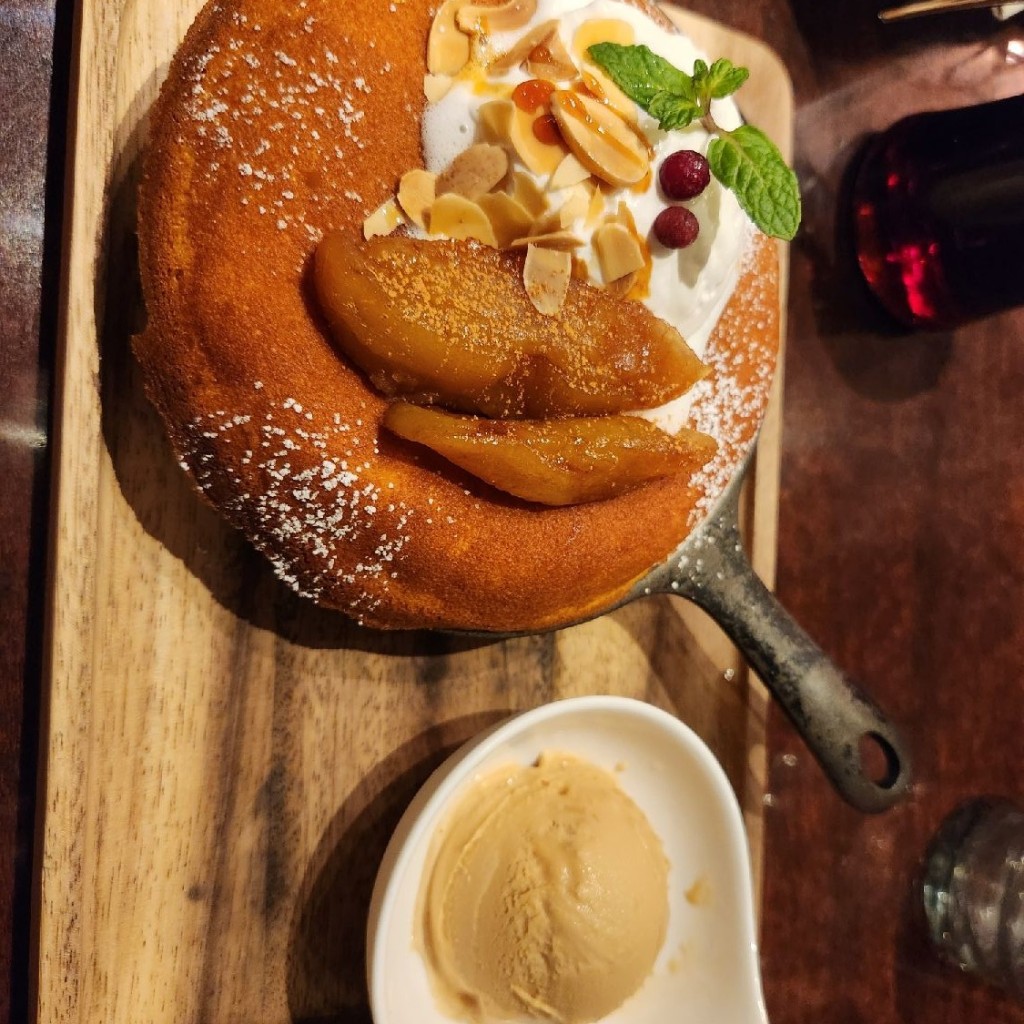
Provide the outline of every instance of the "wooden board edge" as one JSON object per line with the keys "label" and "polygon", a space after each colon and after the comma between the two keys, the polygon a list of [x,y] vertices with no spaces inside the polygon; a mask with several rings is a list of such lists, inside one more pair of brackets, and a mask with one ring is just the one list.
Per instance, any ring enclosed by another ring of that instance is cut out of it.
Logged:
{"label": "wooden board edge", "polygon": [[[80,518],[78,504],[68,495],[68,482],[74,474],[72,464],[84,443],[99,445],[99,437],[84,438],[74,430],[68,411],[74,386],[82,386],[69,367],[85,353],[96,361],[95,346],[77,344],[73,337],[76,303],[93,301],[74,273],[79,259],[92,266],[96,258],[94,225],[87,199],[103,201],[78,187],[83,164],[82,145],[91,93],[84,83],[90,64],[91,48],[87,44],[92,5],[76,2],[73,19],[71,65],[69,73],[68,126],[64,158],[63,219],[53,391],[52,452],[40,704],[39,741],[36,784],[35,855],[32,876],[29,970],[29,1009],[32,1020],[48,1020],[42,1004],[43,994],[56,991],[59,978],[73,972],[76,955],[73,942],[53,940],[53,933],[70,926],[67,913],[54,910],[53,887],[56,873],[46,869],[54,848],[52,806],[59,799],[74,799],[76,776],[72,738],[68,758],[55,757],[53,742],[55,734],[70,735],[83,724],[63,721],[53,709],[64,705],[53,697],[62,684],[73,685],[66,672],[66,653],[90,642],[83,615],[90,609],[84,597],[93,569],[83,563],[73,532],[67,528]],[[98,500],[98,481],[94,474],[88,481],[94,506]],[[84,385],[99,388],[95,371]],[[74,679],[81,690],[87,692],[84,678]],[[70,1006],[64,1019],[71,1019],[74,1011]],[[74,831],[65,824],[63,833]]]}
{"label": "wooden board edge", "polygon": [[[65,180],[65,229],[63,242],[53,428],[52,503],[50,517],[50,555],[48,563],[42,711],[41,716],[37,816],[37,853],[33,889],[31,1004],[40,1020],[39,993],[49,991],[55,1004],[71,993],[59,980],[74,970],[75,944],[66,938],[54,942],[61,930],[71,928],[63,901],[54,900],[45,888],[44,868],[56,838],[50,830],[58,827],[65,838],[75,830],[64,817],[56,825],[49,811],[56,798],[75,802],[75,737],[89,727],[81,722],[51,718],[51,698],[55,687],[73,686],[88,695],[92,660],[82,654],[92,642],[83,619],[91,611],[87,596],[95,582],[96,564],[83,562],[76,542],[86,537],[86,528],[79,521],[81,506],[70,497],[65,486],[76,460],[103,458],[101,435],[83,439],[73,431],[66,402],[71,384],[86,392],[95,385],[95,373],[82,367],[96,359],[96,345],[71,336],[76,308],[89,305],[93,298],[84,280],[75,280],[74,269],[80,263],[92,267],[95,259],[95,230],[102,215],[103,192],[76,187],[83,172],[82,147],[86,105],[96,100],[86,81],[100,28],[92,5],[77,4],[73,31],[74,47]],[[769,463],[778,461],[778,432],[770,434],[766,418],[758,456],[754,503],[759,512],[752,537],[756,552],[767,550],[774,559],[774,519],[777,513],[777,466],[775,492],[768,491]],[[55,729],[67,738],[68,757],[60,759],[50,756]],[[94,473],[84,476],[94,511],[98,500],[98,476]],[[86,841],[80,832],[60,841],[62,855]],[[771,500],[770,522],[761,520],[761,500]],[[62,1005],[61,1020],[77,1019],[74,1006]],[[69,379],[68,365],[80,360],[79,376]],[[92,147],[105,148],[110,140],[106,136],[90,141]],[[53,959],[39,959],[42,949]],[[769,454],[770,437],[776,449]]]}

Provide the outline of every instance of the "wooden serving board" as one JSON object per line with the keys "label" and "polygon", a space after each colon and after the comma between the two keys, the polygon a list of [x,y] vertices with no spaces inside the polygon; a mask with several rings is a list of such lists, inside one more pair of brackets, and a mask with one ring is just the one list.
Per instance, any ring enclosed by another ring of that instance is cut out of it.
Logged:
{"label": "wooden serving board", "polygon": [[[199,0],[95,0],[80,5],[69,163],[56,494],[48,638],[48,699],[43,741],[41,868],[35,925],[36,1007],[39,1022],[284,1022],[292,1020],[365,1021],[363,934],[372,879],[390,831],[417,787],[449,749],[508,713],[560,697],[590,693],[623,693],[669,708],[698,731],[720,757],[747,812],[755,863],[759,862],[765,700],[715,626],[685,601],[655,597],[558,634],[487,643],[424,635],[370,633],[304,602],[279,585],[261,558],[199,501],[171,456],[161,424],[144,397],[128,344],[142,317],[134,266],[134,193],[146,115],[174,49],[199,7]],[[741,97],[748,115],[788,148],[793,123],[789,79],[777,59],[757,42],[689,15],[680,19],[712,55],[725,54],[753,71]],[[747,522],[756,566],[773,578],[778,445],[778,401],[763,431]]]}

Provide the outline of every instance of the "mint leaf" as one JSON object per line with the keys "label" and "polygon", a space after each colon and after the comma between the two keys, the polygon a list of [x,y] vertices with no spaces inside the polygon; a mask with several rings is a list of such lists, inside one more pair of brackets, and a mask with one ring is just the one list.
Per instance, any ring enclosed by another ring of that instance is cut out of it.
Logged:
{"label": "mint leaf", "polygon": [[736,194],[741,207],[764,233],[787,241],[793,238],[800,223],[801,207],[799,188],[795,174],[787,165],[778,149],[764,133],[750,125],[744,125],[733,131],[722,134],[711,142],[707,154],[712,174]]}
{"label": "mint leaf", "polygon": [[721,99],[735,92],[749,78],[749,71],[745,68],[735,66],[728,59],[720,58],[713,63],[710,68],[704,60],[698,58],[695,62],[692,76],[693,90],[699,102],[706,107],[710,99]]}
{"label": "mint leaf", "polygon": [[666,92],[660,92],[655,95],[646,108],[648,113],[659,121],[659,127],[663,130],[683,129],[689,126],[696,118],[700,117],[702,112],[700,106],[692,101],[679,98]]}
{"label": "mint leaf", "polygon": [[626,45],[604,42],[590,46],[587,52],[591,59],[601,67],[624,93],[644,108],[656,94],[664,92],[682,99],[695,100],[691,78],[644,45]]}
{"label": "mint leaf", "polygon": [[629,46],[606,42],[595,44],[588,48],[588,54],[626,95],[659,121],[660,127],[665,130],[684,128],[702,113],[691,78],[644,45]]}
{"label": "mint leaf", "polygon": [[705,85],[708,95],[712,98],[720,99],[728,96],[735,92],[745,83],[749,76],[749,70],[743,67],[736,67],[729,59],[721,58],[714,62],[708,72]]}

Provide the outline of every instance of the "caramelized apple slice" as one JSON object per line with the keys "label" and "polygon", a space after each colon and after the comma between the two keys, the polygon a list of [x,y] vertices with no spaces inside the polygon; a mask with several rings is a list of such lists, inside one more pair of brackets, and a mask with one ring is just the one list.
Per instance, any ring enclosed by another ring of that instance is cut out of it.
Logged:
{"label": "caramelized apple slice", "polygon": [[502,421],[455,415],[398,401],[385,412],[384,425],[400,437],[427,446],[457,466],[501,490],[525,500],[553,506],[571,505],[606,499],[627,492],[647,482],[679,472],[693,473],[711,459],[717,447],[713,437],[686,428],[675,438],[648,421],[630,415],[539,421]]}
{"label": "caramelized apple slice", "polygon": [[314,263],[315,290],[339,347],[384,394],[490,416],[540,419],[564,416],[595,416],[656,407],[684,393],[708,371],[676,331],[642,305],[573,279],[559,314],[545,317],[534,308],[522,284],[523,254],[502,252],[464,241],[415,239],[401,235],[383,236],[362,244],[354,234],[332,232],[319,244]]}

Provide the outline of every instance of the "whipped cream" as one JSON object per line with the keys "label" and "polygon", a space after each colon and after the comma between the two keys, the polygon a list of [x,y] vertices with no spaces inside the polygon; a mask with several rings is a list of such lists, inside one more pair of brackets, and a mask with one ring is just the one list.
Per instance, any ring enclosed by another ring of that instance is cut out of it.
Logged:
{"label": "whipped cream", "polygon": [[[714,178],[701,196],[684,204],[697,215],[702,229],[696,242],[688,248],[668,251],[650,235],[654,219],[668,204],[657,183],[661,163],[680,148],[706,152],[711,136],[698,124],[671,133],[659,130],[656,120],[638,108],[638,124],[653,149],[651,185],[642,193],[623,188],[609,195],[608,208],[614,209],[620,199],[630,208],[639,233],[649,239],[653,263],[649,296],[643,301],[654,314],[672,324],[700,356],[705,350],[709,336],[737,284],[743,255],[750,240],[750,223],[733,195]],[[634,6],[615,0],[540,0],[529,25],[508,33],[494,33],[489,42],[498,53],[508,49],[533,26],[557,18],[560,38],[568,50],[579,27],[588,21],[610,19],[627,22],[634,30],[636,40],[688,73],[698,58],[707,59],[687,36],[664,30]],[[449,92],[439,101],[428,106],[423,119],[423,143],[426,169],[439,172],[449,165],[456,155],[477,140],[478,110],[489,97],[478,94],[470,80],[457,79]],[[741,124],[740,114],[731,99],[714,101],[713,115],[722,128],[731,129]],[[576,255],[587,262],[593,281],[602,279],[596,255],[589,243],[576,251]],[[525,70],[517,68],[494,80],[513,86],[530,77]]]}

